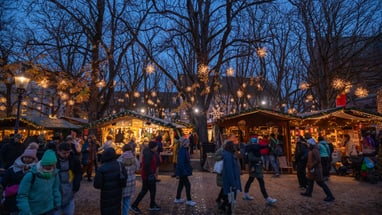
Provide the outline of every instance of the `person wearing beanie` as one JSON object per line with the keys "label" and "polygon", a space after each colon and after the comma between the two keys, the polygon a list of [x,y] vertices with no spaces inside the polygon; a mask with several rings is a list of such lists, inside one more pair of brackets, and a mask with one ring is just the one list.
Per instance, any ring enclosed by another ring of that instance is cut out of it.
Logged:
{"label": "person wearing beanie", "polygon": [[157,154],[158,144],[154,141],[149,141],[149,147],[143,150],[143,156],[142,160],[141,171],[142,186],[140,192],[131,206],[130,210],[137,214],[142,213],[138,206],[140,202],[144,197],[149,190],[150,193],[150,204],[149,211],[159,211],[162,209],[155,203],[156,193],[156,180],[155,175],[158,163],[159,163]]}
{"label": "person wearing beanie", "polygon": [[102,215],[121,215],[122,190],[126,185],[127,175],[126,170],[121,163],[116,160],[117,156],[115,150],[112,148],[106,148],[102,154],[101,166],[97,170],[94,179],[93,187],[101,190],[100,199],[100,207]]}
{"label": "person wearing beanie", "polygon": [[259,184],[260,189],[264,199],[265,199],[267,205],[272,205],[276,203],[277,201],[276,199],[269,197],[265,187],[265,184],[263,174],[263,168],[261,154],[261,150],[269,147],[266,145],[260,145],[257,138],[251,138],[250,142],[251,143],[247,145],[245,150],[248,156],[249,172],[249,177],[245,185],[244,192],[243,200],[251,200],[255,199],[253,197],[249,195],[249,191],[250,187],[254,180],[256,178]]}
{"label": "person wearing beanie", "polygon": [[191,206],[195,206],[196,202],[192,201],[191,196],[191,184],[188,178],[188,176],[192,176],[192,168],[190,160],[190,156],[188,150],[190,143],[189,139],[187,138],[182,137],[181,140],[182,145],[179,149],[178,151],[176,172],[176,176],[179,178],[177,191],[176,194],[176,198],[173,203],[181,203],[185,202],[185,200],[181,199],[181,193],[183,189],[184,186],[186,190],[186,204],[186,205]]}
{"label": "person wearing beanie", "polygon": [[307,144],[309,149],[307,163],[307,180],[308,186],[306,189],[306,191],[301,193],[301,195],[307,197],[311,197],[312,195],[313,190],[314,186],[314,181],[322,188],[326,195],[326,197],[323,201],[330,202],[331,202],[335,200],[334,196],[329,188],[325,183],[323,179],[323,176],[321,160],[320,154],[319,147],[311,136],[307,136],[310,137],[307,141]]}
{"label": "person wearing beanie", "polygon": [[16,197],[19,185],[22,179],[27,172],[34,166],[35,166],[38,161],[37,156],[36,158],[37,149],[31,149],[27,148],[23,153],[23,154],[16,159],[12,166],[7,169],[3,177],[2,184],[6,189],[4,193],[5,195],[3,206],[5,210],[11,213],[18,213],[19,211],[16,204]]}
{"label": "person wearing beanie", "polygon": [[23,178],[20,183],[16,199],[17,203],[17,206],[19,210],[19,214],[52,214],[57,208],[61,206],[61,195],[59,185],[60,181],[58,171],[55,167],[57,160],[55,152],[51,150],[48,150],[44,152],[41,160],[34,166],[31,169]]}
{"label": "person wearing beanie", "polygon": [[82,170],[81,166],[80,161],[76,155],[72,151],[72,146],[70,142],[63,142],[58,145],[56,154],[57,156],[57,162],[56,167],[59,171],[58,172],[60,179],[60,188],[62,199],[61,205],[55,213],[55,215],[66,214],[74,214],[75,210],[75,205],[74,194],[79,190],[82,178]]}

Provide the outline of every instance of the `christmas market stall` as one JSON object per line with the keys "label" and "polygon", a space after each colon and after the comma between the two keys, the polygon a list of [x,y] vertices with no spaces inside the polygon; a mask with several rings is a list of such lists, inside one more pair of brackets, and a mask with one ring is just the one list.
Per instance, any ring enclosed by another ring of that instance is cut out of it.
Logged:
{"label": "christmas market stall", "polygon": [[335,108],[317,111],[298,114],[301,120],[297,126],[291,128],[290,134],[291,136],[292,144],[294,144],[295,136],[302,135],[307,132],[311,133],[313,137],[317,140],[319,135],[323,136],[328,142],[332,143],[334,147],[333,160],[334,162],[340,159],[344,149],[344,135],[348,134],[351,140],[358,145],[357,151],[367,154],[376,154],[376,146],[378,133],[382,130],[382,114],[377,113],[355,108],[337,107],[339,108]]}
{"label": "christmas market stall", "polygon": [[[19,123],[20,123],[19,127],[19,131],[25,138],[29,136],[37,136],[43,134],[47,140],[50,140],[56,132],[65,134],[69,133],[71,129],[79,130],[82,129],[82,126],[73,124],[63,119],[49,117],[47,116],[31,115],[33,116],[20,116]],[[15,116],[0,118],[0,134],[1,140],[5,136],[9,136],[14,133],[14,129],[16,118]]]}
{"label": "christmas market stall", "polygon": [[269,136],[273,134],[282,142],[283,150],[283,156],[286,160],[283,160],[283,166],[289,169],[290,165],[289,164],[291,160],[291,152],[289,127],[291,122],[295,122],[299,121],[299,117],[295,116],[268,109],[259,108],[255,108],[241,113],[228,115],[221,118],[217,121],[217,125],[219,128],[221,134],[234,134],[237,136],[242,135],[244,142],[248,142],[249,138],[253,135],[255,135],[261,138],[265,136]]}
{"label": "christmas market stall", "polygon": [[117,148],[121,148],[124,144],[129,142],[133,138],[135,138],[137,143],[136,152],[137,156],[139,156],[140,146],[144,139],[145,138],[152,140],[161,135],[163,147],[162,157],[167,157],[166,160],[171,160],[173,154],[172,149],[172,143],[174,143],[174,137],[176,133],[180,136],[182,132],[181,129],[185,128],[185,126],[154,117],[138,113],[134,111],[127,110],[122,112],[121,112],[91,123],[89,133],[94,131],[102,143],[106,142],[106,137],[109,136],[113,137],[113,142],[116,144]]}

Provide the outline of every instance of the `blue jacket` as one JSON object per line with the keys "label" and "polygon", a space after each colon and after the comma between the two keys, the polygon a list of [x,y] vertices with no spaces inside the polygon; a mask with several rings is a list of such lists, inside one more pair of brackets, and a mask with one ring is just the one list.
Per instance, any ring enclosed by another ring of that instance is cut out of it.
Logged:
{"label": "blue jacket", "polygon": [[190,161],[190,159],[187,148],[183,147],[180,147],[178,151],[177,163],[176,170],[175,174],[178,176],[191,176],[192,174],[192,167]]}
{"label": "blue jacket", "polygon": [[230,192],[230,188],[235,188],[235,190],[237,190],[241,191],[240,171],[237,159],[233,157],[233,153],[226,150],[223,150],[223,160],[224,158],[223,170],[222,174],[223,178],[223,186],[224,194],[228,194]]}

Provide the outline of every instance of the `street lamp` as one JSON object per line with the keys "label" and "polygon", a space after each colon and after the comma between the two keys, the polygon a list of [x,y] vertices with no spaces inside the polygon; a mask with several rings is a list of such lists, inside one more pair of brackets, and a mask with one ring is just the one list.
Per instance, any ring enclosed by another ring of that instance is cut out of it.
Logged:
{"label": "street lamp", "polygon": [[16,119],[15,126],[15,132],[13,133],[17,134],[18,132],[19,127],[20,109],[22,99],[22,95],[26,90],[30,81],[30,79],[23,76],[16,76],[14,77],[15,81],[15,84],[17,89],[18,97],[18,102]]}

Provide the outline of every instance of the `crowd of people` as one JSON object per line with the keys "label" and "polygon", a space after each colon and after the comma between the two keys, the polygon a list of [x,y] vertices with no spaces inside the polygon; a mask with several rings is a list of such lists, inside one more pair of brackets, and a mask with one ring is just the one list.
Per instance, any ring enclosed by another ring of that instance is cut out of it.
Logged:
{"label": "crowd of people", "polygon": [[[121,214],[126,215],[131,211],[137,214],[143,213],[138,205],[149,191],[150,201],[148,211],[160,211],[161,207],[157,204],[156,197],[157,183],[161,181],[158,177],[158,169],[161,162],[160,152],[162,137],[158,135],[151,139],[143,137],[141,145],[137,143],[136,139],[132,138],[123,145],[121,153],[117,153],[117,149],[111,136],[106,136],[106,142],[101,145],[94,135],[81,139],[76,131],[71,131],[70,135],[64,137],[54,136],[51,141],[46,141],[41,136],[36,138],[27,138],[24,142],[21,134],[15,134],[12,139],[2,145],[0,151],[0,164],[2,168],[1,184],[3,189],[3,199],[0,214],[74,214],[75,208],[75,193],[79,191],[82,178],[93,183],[94,188],[100,189],[100,204],[101,214]],[[262,195],[267,205],[277,204],[277,200],[268,195],[264,178],[263,171],[269,171],[271,166],[275,178],[280,177],[277,157],[281,155],[283,147],[283,139],[271,134],[262,136],[252,135],[246,144],[240,136],[232,135],[224,137],[216,151],[214,157],[216,161],[223,161],[223,170],[216,175],[216,183],[220,188],[216,202],[219,209],[227,214],[232,214],[239,193],[243,192],[242,200],[250,201],[255,198],[249,194],[250,187],[256,178]],[[311,197],[315,183],[322,188],[327,197],[323,201],[329,202],[334,201],[335,197],[325,182],[330,176],[332,146],[321,136],[317,137],[318,142],[307,132],[305,136],[297,136],[294,158],[296,163],[298,184],[303,191],[301,195],[305,197]],[[175,136],[172,144],[174,169],[173,177],[177,178],[178,186],[174,196],[174,204],[185,204],[190,207],[196,206],[196,202],[192,200],[191,190],[192,184],[189,178],[193,171],[191,164],[190,156],[197,144],[190,144],[198,137],[194,135]],[[344,135],[345,156],[352,156],[359,147],[351,141],[349,135]],[[141,190],[136,194],[136,174],[139,170],[142,182]],[[248,170],[248,178],[243,188],[240,179],[244,169]],[[182,190],[185,190],[185,199],[182,198]]]}

